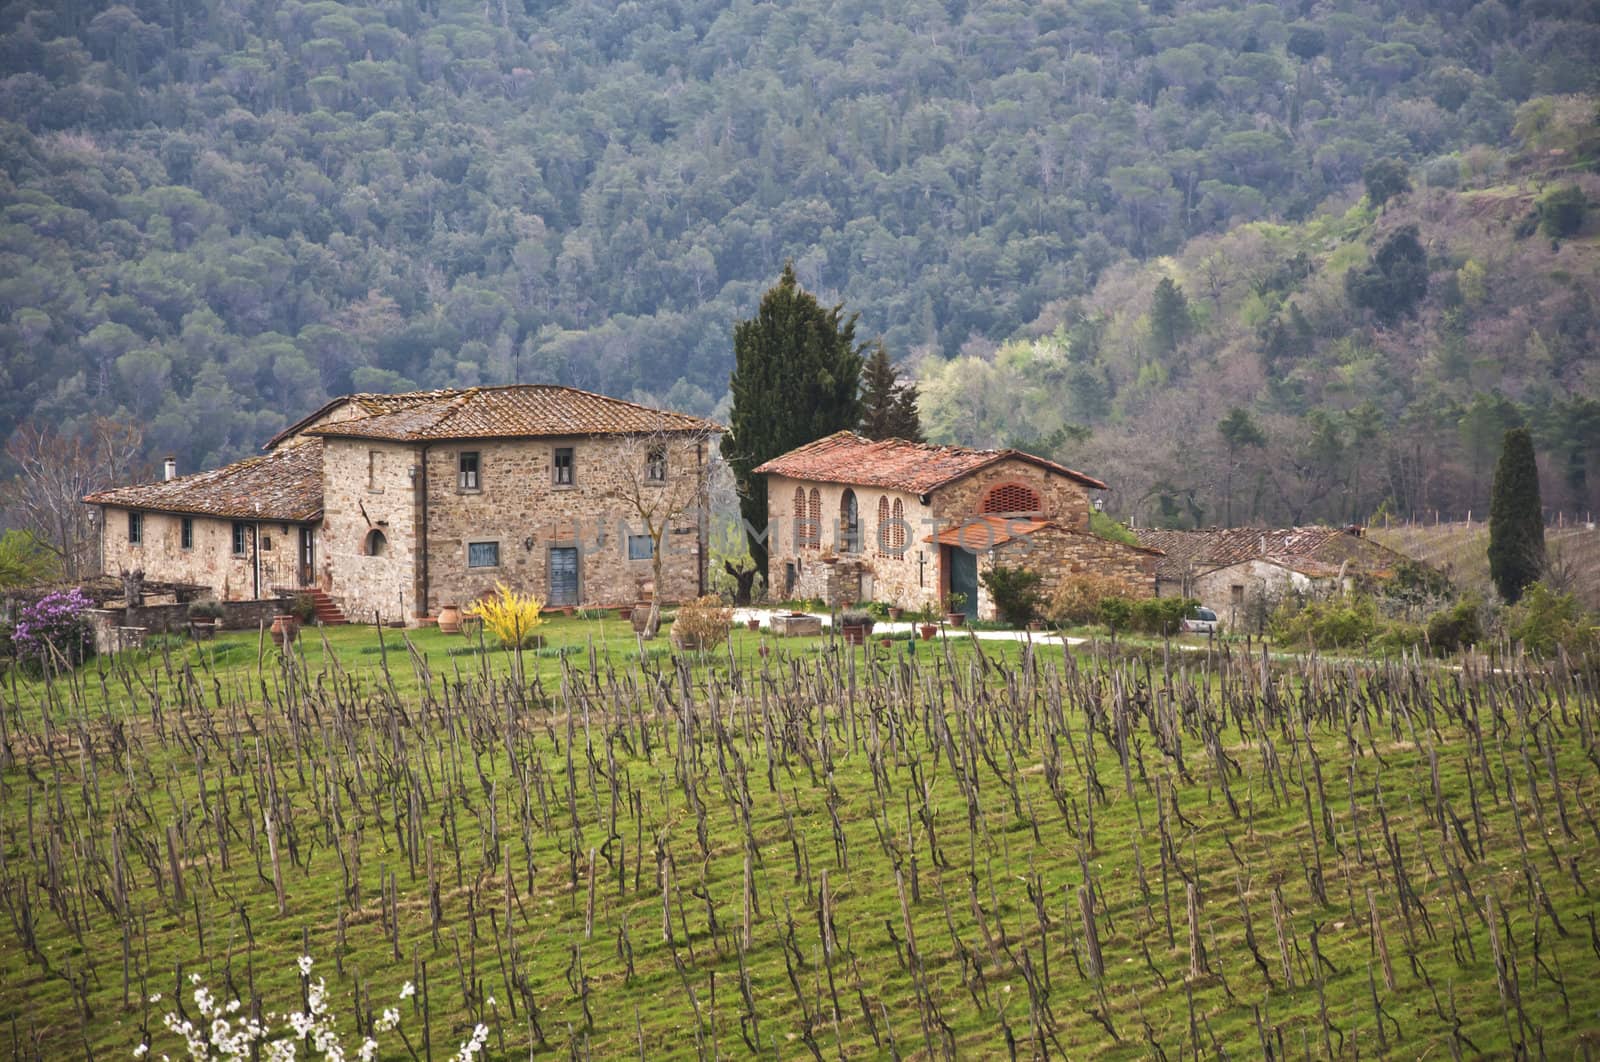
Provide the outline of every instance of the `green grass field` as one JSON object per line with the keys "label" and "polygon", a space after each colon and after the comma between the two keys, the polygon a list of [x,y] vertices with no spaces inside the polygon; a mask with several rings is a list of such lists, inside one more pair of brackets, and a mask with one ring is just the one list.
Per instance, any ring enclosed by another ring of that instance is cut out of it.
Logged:
{"label": "green grass field", "polygon": [[184,1051],[160,1018],[181,1003],[193,1018],[191,973],[246,1012],[298,1010],[304,989],[295,958],[311,954],[350,1044],[413,982],[381,1058],[447,1058],[482,1022],[490,1056],[1107,1056],[1583,1053],[1600,1024],[1600,948],[1591,870],[1600,851],[1600,702],[1591,681],[1529,669],[1296,661],[1142,648],[1118,658],[971,640],[848,650],[824,639],[773,642],[744,630],[704,657],[673,655],[664,638],[640,648],[625,623],[563,619],[544,627],[546,647],[520,661],[432,631],[310,630],[287,659],[252,635],[99,660],[49,683],[7,679],[0,783],[0,1034],[19,1058]]}

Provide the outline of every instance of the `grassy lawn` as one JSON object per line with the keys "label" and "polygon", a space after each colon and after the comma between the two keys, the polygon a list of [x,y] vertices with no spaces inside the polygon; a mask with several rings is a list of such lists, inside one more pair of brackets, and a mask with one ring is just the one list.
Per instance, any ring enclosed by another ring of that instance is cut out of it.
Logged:
{"label": "grassy lawn", "polygon": [[93,662],[66,680],[7,680],[0,793],[0,1027],[17,1057],[118,1056],[150,1037],[158,1053],[183,1050],[159,1019],[180,1000],[193,1018],[191,974],[244,1008],[283,1012],[302,1005],[297,955],[313,955],[348,1043],[388,1006],[400,1007],[401,1029],[381,1037],[383,1058],[448,1057],[480,1022],[492,1056],[777,1056],[1232,1055],[1509,1053],[1515,1045],[1571,1056],[1600,1023],[1595,907],[1586,871],[1600,855],[1600,704],[1592,687],[1543,673],[1408,671],[1394,664],[1288,661],[1262,676],[1257,659],[1147,650],[1123,659],[969,638],[846,649],[826,638],[777,640],[739,628],[726,646],[702,656],[673,654],[664,636],[643,649],[622,621],[554,618],[522,661],[435,630],[307,629],[291,657],[240,633]]}

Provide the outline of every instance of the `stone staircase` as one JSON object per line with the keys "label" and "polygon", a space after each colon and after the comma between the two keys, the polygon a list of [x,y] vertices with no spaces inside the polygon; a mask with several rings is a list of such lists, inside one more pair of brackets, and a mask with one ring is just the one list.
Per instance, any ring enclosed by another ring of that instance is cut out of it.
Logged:
{"label": "stone staircase", "polygon": [[323,626],[333,626],[344,625],[349,622],[338,603],[324,591],[316,587],[274,587],[275,592],[282,596],[290,597],[302,595],[307,595],[312,599],[317,622]]}

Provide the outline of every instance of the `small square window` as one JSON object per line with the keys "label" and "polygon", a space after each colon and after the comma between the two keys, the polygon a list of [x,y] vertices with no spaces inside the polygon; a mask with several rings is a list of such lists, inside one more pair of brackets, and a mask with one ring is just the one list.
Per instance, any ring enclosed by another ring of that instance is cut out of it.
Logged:
{"label": "small square window", "polygon": [[260,541],[260,549],[265,552],[272,550],[272,540],[270,536],[262,535]]}
{"label": "small square window", "polygon": [[666,447],[660,443],[650,447],[647,453],[646,467],[647,481],[651,483],[665,483],[667,476],[667,456]]}
{"label": "small square window", "polygon": [[129,512],[128,517],[128,542],[133,545],[142,545],[143,529],[143,514],[138,512]]}
{"label": "small square window", "polygon": [[574,450],[570,447],[559,447],[554,450],[553,472],[554,470],[553,482],[557,485],[572,485],[574,481]]}
{"label": "small square window", "polygon": [[480,489],[480,456],[478,451],[464,451],[459,454],[458,463],[458,489],[465,491],[474,491]]}
{"label": "small square window", "polygon": [[236,556],[244,556],[248,550],[249,532],[248,524],[241,522],[233,522],[232,527],[232,553]]}
{"label": "small square window", "polygon": [[499,542],[474,542],[468,544],[467,553],[467,563],[469,568],[487,568],[498,567],[500,562],[499,547]]}
{"label": "small square window", "polygon": [[181,548],[187,550],[193,548],[193,519],[190,517],[182,517],[180,527],[180,544]]}
{"label": "small square window", "polygon": [[646,534],[642,535],[628,534],[627,539],[628,560],[640,560],[653,558],[654,553],[654,542],[651,536]]}

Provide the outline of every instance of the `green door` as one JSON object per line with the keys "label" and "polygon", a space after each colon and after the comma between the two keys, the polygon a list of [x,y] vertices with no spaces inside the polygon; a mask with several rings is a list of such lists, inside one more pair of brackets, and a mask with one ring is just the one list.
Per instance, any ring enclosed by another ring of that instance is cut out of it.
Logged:
{"label": "green door", "polygon": [[976,554],[960,547],[945,546],[946,562],[949,575],[948,587],[950,594],[964,594],[964,601],[960,610],[970,616],[976,616],[978,599],[977,558]]}

